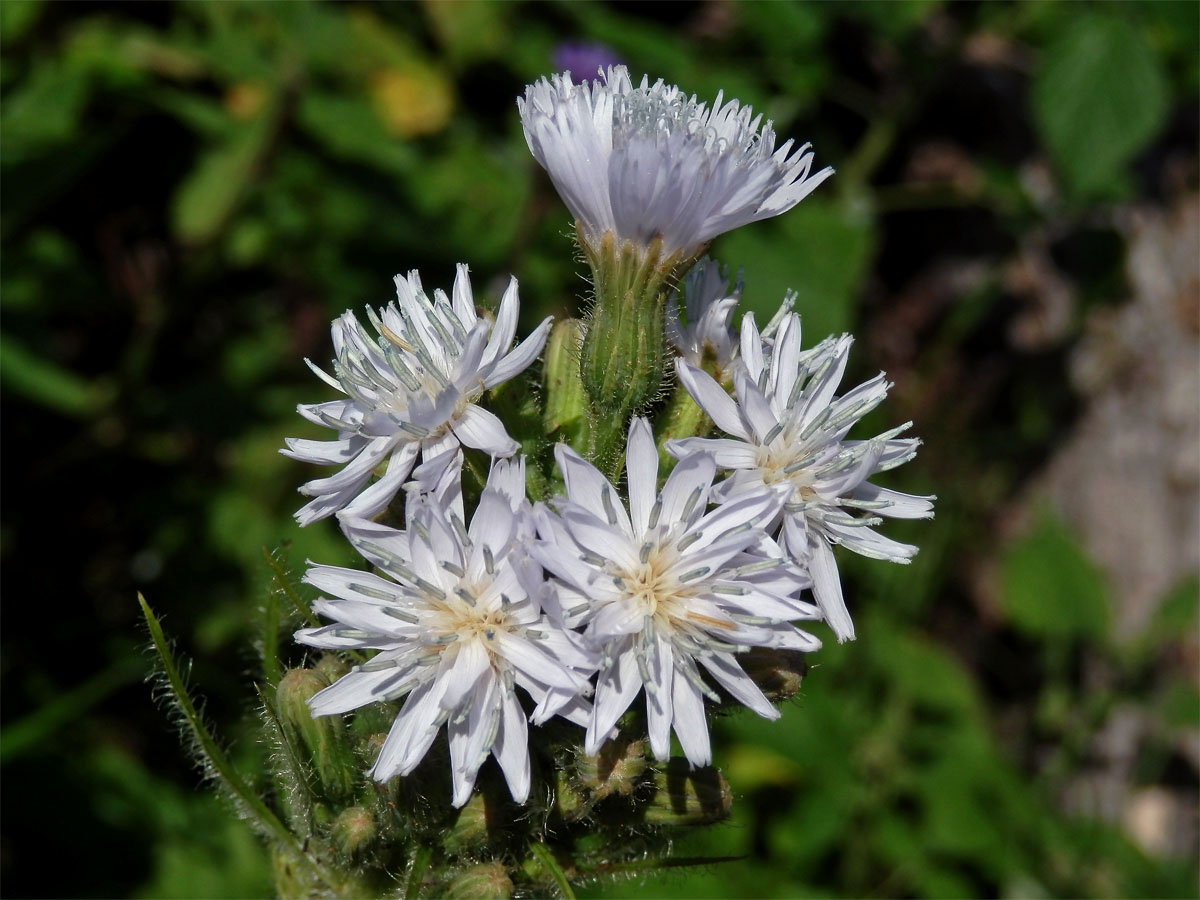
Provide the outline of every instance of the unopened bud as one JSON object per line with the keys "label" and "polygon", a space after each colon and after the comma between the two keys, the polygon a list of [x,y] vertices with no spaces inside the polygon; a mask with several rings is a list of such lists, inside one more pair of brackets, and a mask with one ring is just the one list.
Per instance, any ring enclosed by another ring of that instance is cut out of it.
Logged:
{"label": "unopened bud", "polygon": [[488,831],[486,800],[482,793],[475,793],[465,806],[461,808],[453,825],[444,838],[444,847],[451,854],[462,855],[478,848],[486,842]]}
{"label": "unopened bud", "polygon": [[647,767],[644,742],[619,739],[605,742],[597,756],[580,756],[577,765],[578,782],[598,801],[612,794],[629,795],[633,793]]}
{"label": "unopened bud", "polygon": [[559,816],[566,822],[574,822],[586,816],[593,806],[593,802],[590,798],[590,792],[579,783],[578,779],[566,777],[565,773],[555,772],[554,777],[555,790],[554,797],[554,805]]}
{"label": "unopened bud", "polygon": [[560,438],[574,445],[580,443],[586,424],[586,398],[580,375],[580,354],[584,331],[583,323],[576,319],[564,319],[556,323],[546,343],[543,366],[545,399],[543,410],[543,423],[547,434],[558,433]]}
{"label": "unopened bud", "polygon": [[285,733],[284,737],[306,750],[322,787],[331,797],[344,797],[351,792],[358,769],[343,718],[337,715],[314,718],[306,701],[330,684],[325,674],[316,669],[293,669],[288,671],[280,681],[276,691],[276,705]]}
{"label": "unopened bud", "polygon": [[375,817],[369,810],[358,805],[344,809],[333,822],[332,832],[333,838],[339,850],[347,857],[353,857],[370,845],[377,833]]}
{"label": "unopened bud", "polygon": [[328,684],[332,684],[349,673],[350,669],[344,661],[333,653],[324,653],[311,668],[324,676]]}
{"label": "unopened bud", "polygon": [[808,666],[806,655],[798,651],[782,650],[756,647],[738,656],[741,666],[769,700],[777,702],[789,699],[799,692]]}
{"label": "unopened bud", "polygon": [[721,821],[730,815],[732,808],[732,793],[726,780],[717,768],[710,766],[690,770],[687,761],[681,758],[672,758],[664,770],[656,773],[655,780],[658,790],[644,813],[646,823],[658,825],[702,825]]}
{"label": "unopened bud", "polygon": [[446,889],[445,896],[454,900],[508,900],[513,891],[513,883],[504,865],[497,862],[475,865],[464,871],[451,880]]}

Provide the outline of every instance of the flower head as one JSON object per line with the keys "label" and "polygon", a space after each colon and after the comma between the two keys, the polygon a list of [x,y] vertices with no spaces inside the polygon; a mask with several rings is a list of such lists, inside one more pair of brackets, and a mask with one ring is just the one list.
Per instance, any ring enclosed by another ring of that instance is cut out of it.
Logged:
{"label": "flower head", "polygon": [[766,349],[751,312],[744,315],[741,339],[742,367],[734,375],[735,400],[706,373],[683,360],[677,362],[677,375],[694,400],[730,438],[688,438],[668,442],[668,451],[679,458],[700,452],[733,475],[717,487],[718,496],[733,498],[744,492],[758,493],[764,485],[781,485],[786,493],[779,543],[811,572],[816,600],[839,641],[854,638],[854,628],[844,602],[831,545],[840,544],[864,556],[908,563],[918,548],[891,540],[873,530],[885,516],[900,518],[931,518],[933,497],[913,496],[870,484],[869,477],[913,459],[920,441],[896,437],[912,425],[907,423],[869,440],[845,440],[852,426],[884,400],[890,386],[882,374],[836,398],[835,394],[845,370],[852,339],[848,336],[828,340],[807,351],[801,349],[800,316],[786,313]]}
{"label": "flower head", "polygon": [[563,443],[555,449],[567,489],[567,500],[556,503],[556,514],[538,509],[539,542],[530,551],[556,581],[558,613],[572,627],[585,626],[584,637],[603,654],[585,749],[594,754],[644,686],[652,751],[660,760],[668,757],[672,728],[693,765],[707,765],[712,757],[702,701],[718,698],[700,671],[757,714],[774,720],[779,714],[737,662],[737,653],[752,646],[809,651],[820,646],[818,640],[787,623],[791,620],[820,617],[816,608],[795,598],[810,583],[758,526],[778,513],[783,501],[779,491],[763,488],[707,511],[715,466],[708,455],[694,455],[677,464],[660,492],[656,489],[658,464],[654,439],[646,419],[634,418],[630,428],[627,454],[628,512],[608,479]]}
{"label": "flower head", "polygon": [[380,781],[414,771],[444,723],[448,731],[455,807],[467,802],[480,767],[489,753],[499,761],[514,799],[523,803],[529,794],[530,774],[526,719],[514,688],[521,687],[537,704],[531,719],[537,724],[558,713],[583,723],[589,710],[584,700],[595,657],[541,611],[542,572],[523,550],[529,539],[522,462],[499,461],[494,466],[468,529],[463,523],[460,493],[452,486],[439,497],[419,495],[407,505],[407,528],[403,532],[363,519],[342,517],[343,530],[352,543],[381,573],[314,565],[304,579],[329,595],[316,602],[314,610],[335,624],[297,631],[297,640],[311,646],[334,649],[375,649],[381,652],[308,701],[314,716],[343,713],[376,701],[405,700],[370,773]]}
{"label": "flower head", "polygon": [[737,354],[737,347],[731,327],[731,321],[743,288],[740,273],[737,282],[731,286],[727,268],[706,257],[697,263],[686,276],[683,289],[685,321],[680,321],[678,296],[672,297],[667,309],[666,336],[681,357],[693,366],[717,373],[718,380],[730,371]]}
{"label": "flower head", "polygon": [[[318,375],[347,398],[297,407],[306,419],[338,430],[337,441],[288,439],[283,454],[305,462],[344,466],[337,474],[305,483],[300,492],[315,498],[295,514],[302,526],[344,509],[348,515],[371,517],[384,509],[413,470],[418,454],[427,461],[454,458],[450,452],[461,444],[504,458],[518,450],[498,417],[476,405],[483,392],[521,373],[538,355],[549,331],[549,317],[523,343],[511,350],[519,309],[516,278],[512,279],[502,298],[494,321],[476,314],[467,267],[459,264],[451,298],[437,289],[431,299],[424,291],[417,271],[395,278],[398,299],[378,313],[368,307],[368,315],[378,336],[373,338],[349,310],[333,323],[334,377],[311,365]],[[374,471],[386,460],[387,470],[375,484],[366,487]],[[438,472],[426,469],[428,477],[436,481]]]}
{"label": "flower head", "polygon": [[788,211],[833,173],[828,167],[812,175],[813,156],[807,144],[794,150],[791,139],[776,149],[773,126],[735,100],[724,102],[720,93],[711,106],[660,80],[651,85],[645,76],[636,88],[624,66],[613,66],[600,73],[602,77],[576,84],[567,72],[529,85],[518,104],[528,145],[578,222],[584,239],[597,242],[605,232],[643,245],[661,235],[665,255],[680,251],[689,256],[722,232]]}

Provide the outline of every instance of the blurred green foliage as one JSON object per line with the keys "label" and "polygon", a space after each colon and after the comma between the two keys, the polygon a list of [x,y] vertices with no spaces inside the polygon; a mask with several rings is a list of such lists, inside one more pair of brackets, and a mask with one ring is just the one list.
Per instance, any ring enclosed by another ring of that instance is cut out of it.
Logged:
{"label": "blurred green foliage", "polygon": [[[8,0],[0,5],[0,175],[3,179],[0,367],[6,410],[2,554],[7,592],[3,640],[4,885],[12,896],[254,897],[270,891],[270,869],[254,838],[200,785],[136,674],[149,667],[133,595],[143,589],[197,663],[191,678],[243,763],[254,760],[243,711],[254,703],[253,629],[268,577],[261,549],[289,544],[291,561],[354,564],[329,522],[301,531],[289,521],[305,471],[276,453],[284,435],[318,437],[292,410],[327,395],[300,360],[328,358],[328,320],[346,308],[386,302],[392,273],[420,267],[427,286],[448,286],[454,263],[465,259],[488,294],[510,270],[521,279],[524,325],[579,309],[586,289],[573,258],[566,212],[527,153],[512,100],[528,81],[551,71],[561,41],[603,41],[631,66],[711,98],[721,89],[773,117],[779,134],[810,141],[839,175],[791,214],[721,238],[712,253],[746,275],[744,307],[766,317],[793,288],[811,341],[844,329],[859,334],[858,374],[886,365],[897,386],[876,431],[913,417],[926,443],[921,459],[888,485],[941,495],[936,522],[895,533],[924,547],[912,568],[843,559],[860,641],[816,653],[805,690],[776,724],[736,715],[719,723],[716,756],[739,796],[733,823],[680,845],[680,856],[745,855],[744,861],[595,888],[603,896],[1196,896],[1195,860],[1148,856],[1116,824],[1065,811],[1063,790],[1090,765],[1089,742],[1123,705],[1148,709],[1161,731],[1130,777],[1194,794],[1196,777],[1171,749],[1174,735],[1198,725],[1196,684],[1169,663],[1197,624],[1196,580],[1182,582],[1140,634],[1113,633],[1115,596],[1077,536],[1048,510],[1010,547],[996,539],[999,512],[1054,449],[1078,403],[1065,382],[1065,354],[1082,327],[1077,319],[1045,349],[1028,350],[1005,339],[1016,306],[1001,273],[1029,233],[1084,234],[1106,205],[1169,195],[1167,160],[1195,155],[1198,30],[1193,3],[699,3],[671,4],[423,2],[419,4],[199,2],[77,5]],[[1115,248],[1067,271],[1085,297],[1112,304],[1123,289],[1123,237],[1106,232]],[[978,261],[984,275],[944,300],[913,301],[911,286],[962,259]],[[31,849],[51,840],[82,848],[70,868],[47,873]],[[991,566],[995,602],[981,609],[971,586]],[[1112,673],[1099,689],[1080,676],[1081,659]]]}

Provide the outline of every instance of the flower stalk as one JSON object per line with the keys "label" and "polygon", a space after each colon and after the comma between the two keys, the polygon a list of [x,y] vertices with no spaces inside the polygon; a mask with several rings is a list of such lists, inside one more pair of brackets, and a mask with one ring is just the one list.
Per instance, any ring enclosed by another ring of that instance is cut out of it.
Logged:
{"label": "flower stalk", "polygon": [[597,241],[589,239],[577,224],[577,239],[591,270],[595,297],[581,348],[580,375],[588,404],[587,456],[603,471],[613,474],[621,463],[621,447],[630,418],[643,412],[665,393],[668,351],[664,336],[666,302],[670,291],[700,254],[664,253],[661,237],[642,245],[629,240],[618,240],[610,230]]}

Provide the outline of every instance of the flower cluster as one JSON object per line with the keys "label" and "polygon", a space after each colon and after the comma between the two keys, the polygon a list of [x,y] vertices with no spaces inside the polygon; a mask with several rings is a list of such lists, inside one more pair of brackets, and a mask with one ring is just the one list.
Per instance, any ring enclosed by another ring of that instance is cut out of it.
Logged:
{"label": "flower cluster", "polygon": [[[371,772],[380,781],[413,772],[444,726],[449,744],[454,806],[466,804],[486,757],[495,757],[516,802],[530,797],[529,727],[558,716],[581,727],[582,751],[593,756],[621,729],[642,721],[653,756],[668,759],[673,731],[693,767],[712,761],[705,703],[742,705],[771,720],[780,714],[745,665],[747,650],[813,652],[821,641],[796,625],[824,620],[840,641],[855,637],[831,547],[837,543],[866,556],[906,563],[917,550],[875,532],[883,517],[931,516],[931,500],[871,484],[870,477],[913,458],[918,441],[900,436],[907,424],[867,441],[846,439],[852,427],[887,396],[884,375],[838,395],[852,340],[845,335],[804,350],[790,297],[762,332],[748,311],[736,338],[731,326],[743,286],[707,258],[694,266],[664,309],[662,355],[674,359],[675,393],[699,410],[689,429],[656,439],[655,407],[620,420],[619,462],[596,448],[606,423],[578,370],[548,375],[544,395],[528,401],[587,422],[572,444],[551,441],[523,420],[505,423],[487,408],[491,391],[532,365],[548,337],[549,319],[514,349],[519,300],[513,278],[494,317],[476,310],[465,264],[459,268],[452,292],[425,293],[416,272],[396,279],[398,302],[368,314],[373,335],[349,311],[333,323],[333,375],[312,367],[343,398],[298,408],[306,420],[337,430],[333,441],[288,439],[285,455],[342,469],[300,488],[313,499],[296,514],[305,525],[331,515],[374,572],[313,564],[305,580],[323,593],[314,610],[332,623],[298,632],[299,642],[324,649],[377,652],[309,701],[313,716],[336,715],[379,701],[403,701]],[[812,153],[774,147],[774,133],[735,101],[707,106],[660,82],[636,87],[618,66],[580,85],[564,75],[530,86],[519,105],[530,145],[580,222],[581,241],[610,231],[627,241],[659,240],[690,252],[722,231],[790,208],[830,173],[809,174]],[[647,338],[615,333],[614,344]]]}

